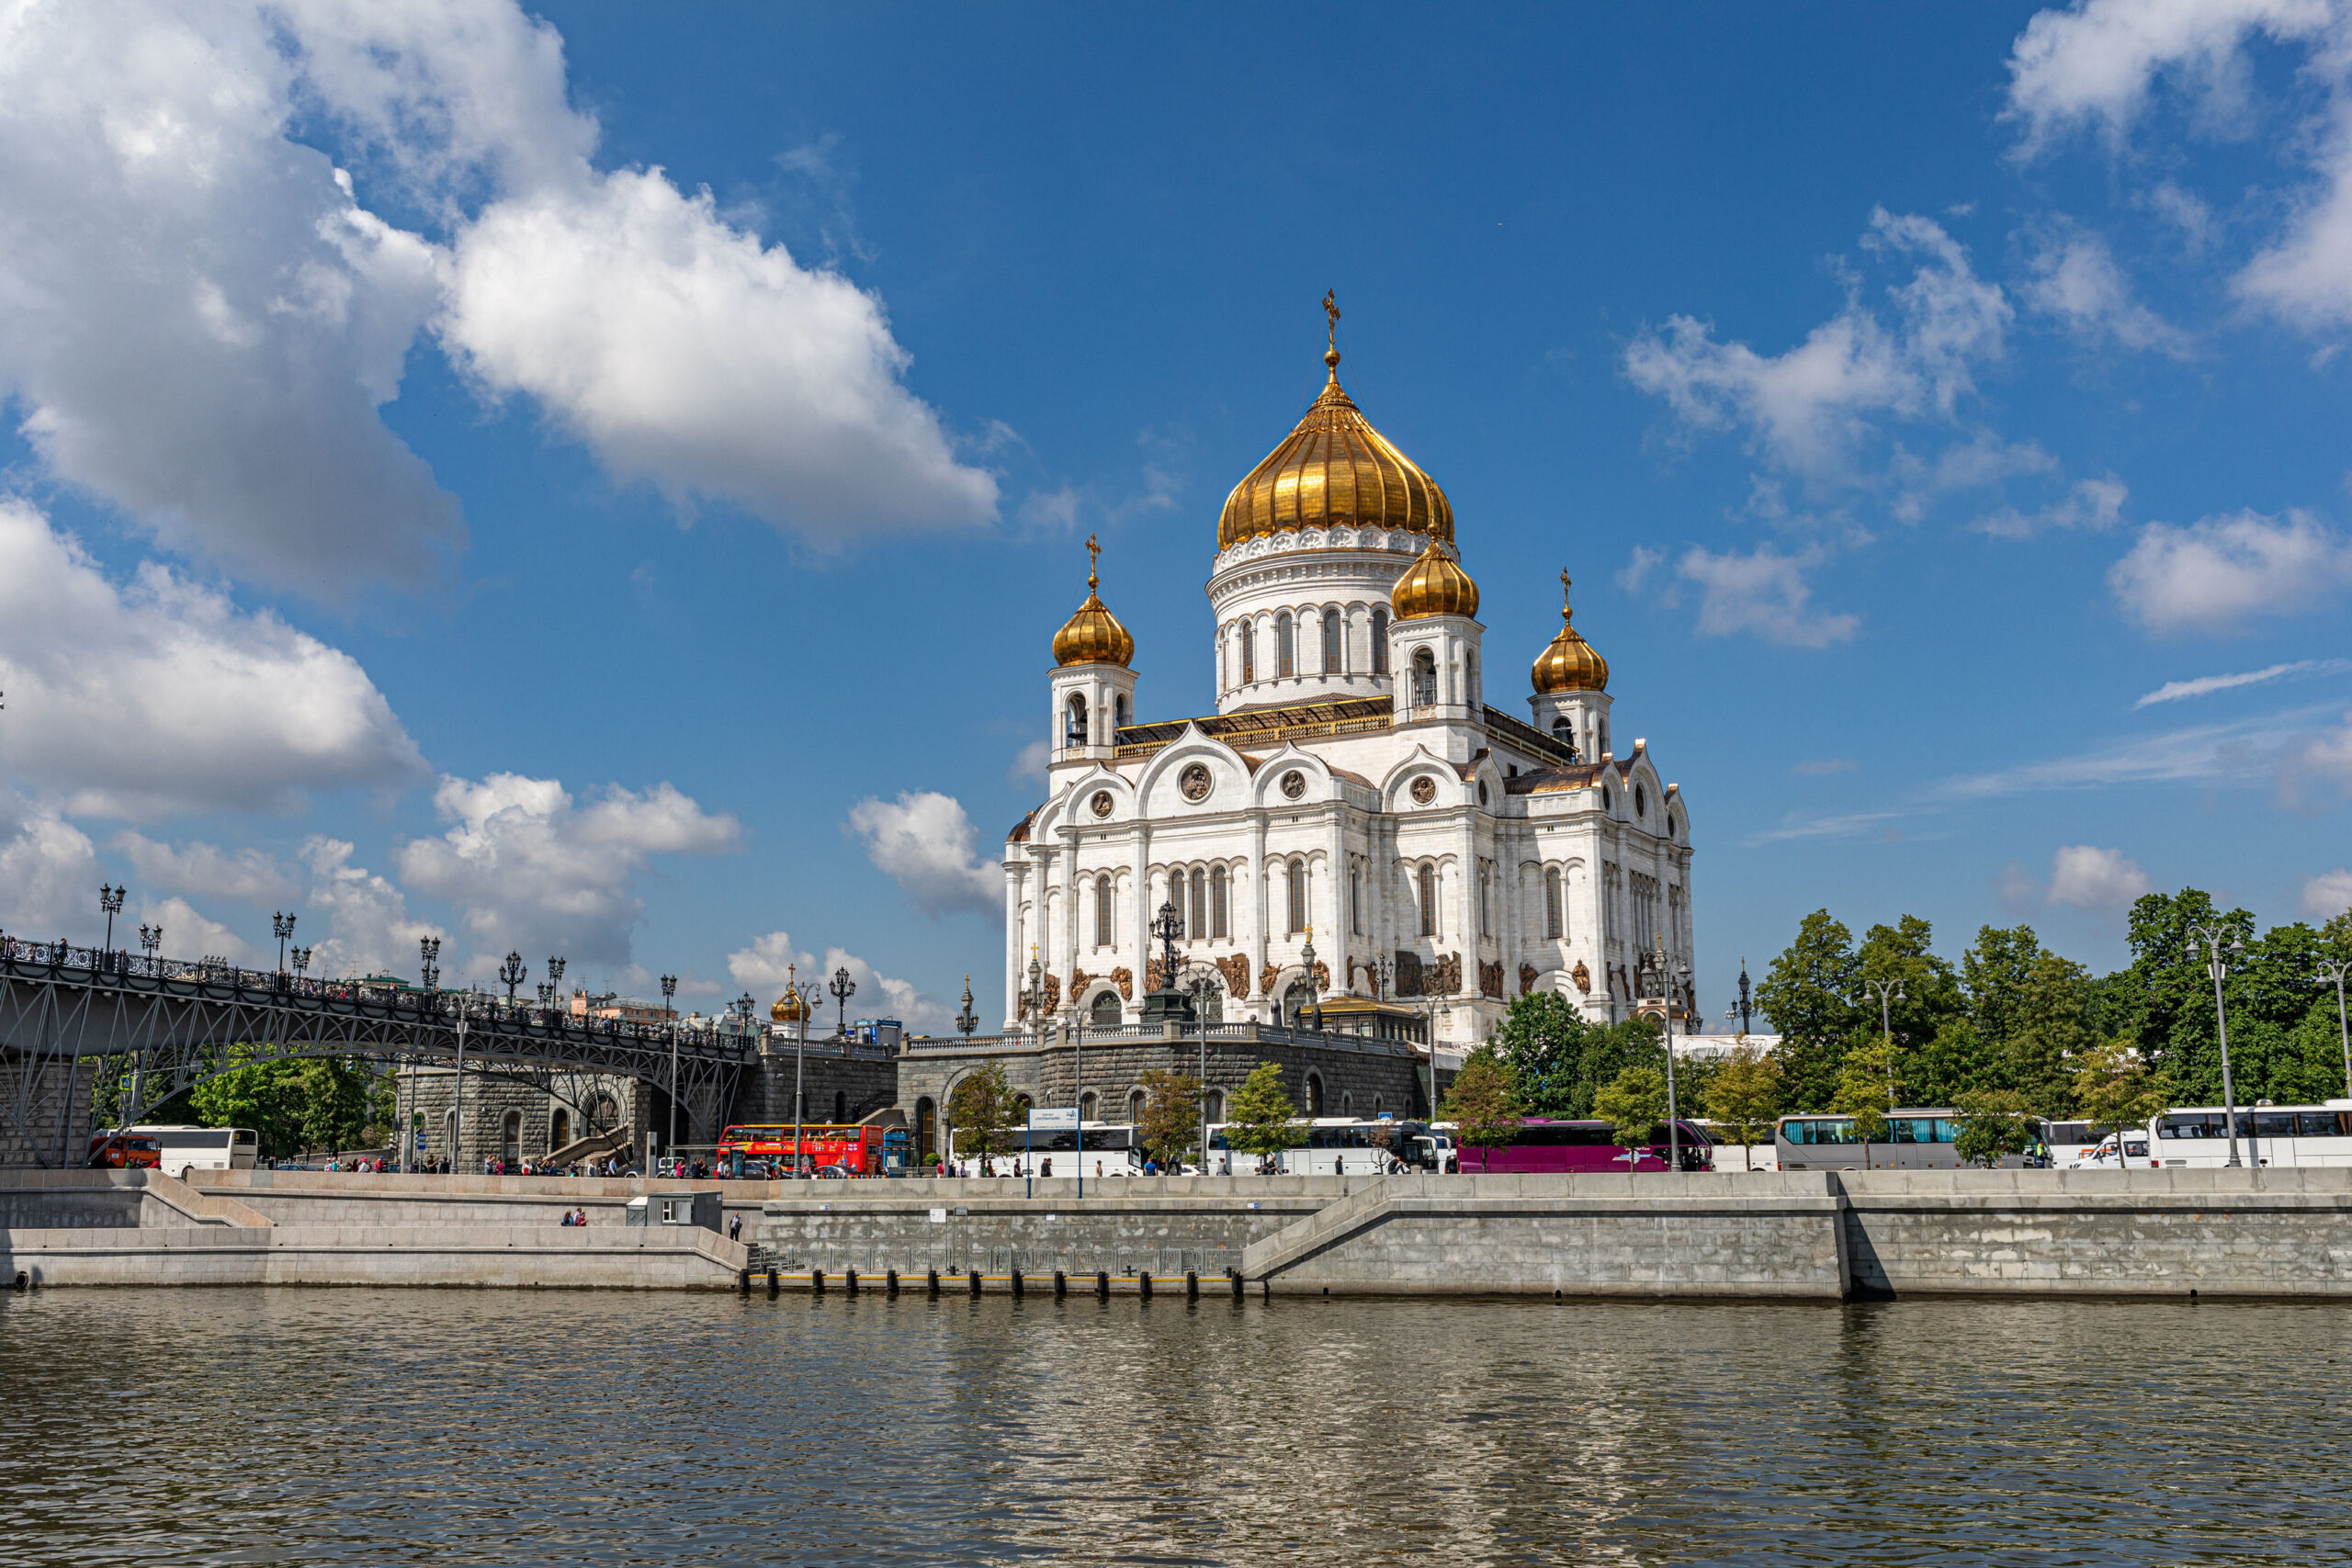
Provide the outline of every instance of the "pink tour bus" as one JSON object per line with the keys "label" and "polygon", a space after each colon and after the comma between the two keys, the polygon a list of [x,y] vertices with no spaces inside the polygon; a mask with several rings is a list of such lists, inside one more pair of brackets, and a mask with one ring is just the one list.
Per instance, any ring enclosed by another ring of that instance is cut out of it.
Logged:
{"label": "pink tour bus", "polygon": [[[1526,1119],[1508,1145],[1488,1149],[1462,1145],[1456,1148],[1464,1173],[1620,1173],[1628,1170],[1628,1150],[1615,1142],[1613,1125],[1606,1121]],[[1706,1134],[1686,1119],[1677,1122],[1682,1169],[1705,1172],[1713,1167],[1713,1147]],[[1635,1151],[1632,1169],[1649,1171],[1668,1170],[1669,1142],[1668,1126],[1661,1122],[1650,1130],[1645,1144]]]}

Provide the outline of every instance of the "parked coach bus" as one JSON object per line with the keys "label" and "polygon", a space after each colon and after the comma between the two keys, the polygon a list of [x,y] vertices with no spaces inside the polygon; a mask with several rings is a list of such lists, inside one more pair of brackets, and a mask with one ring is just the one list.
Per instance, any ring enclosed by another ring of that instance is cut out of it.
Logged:
{"label": "parked coach bus", "polygon": [[191,1171],[209,1169],[254,1169],[258,1155],[258,1132],[250,1128],[209,1128],[180,1124],[151,1124],[132,1127],[130,1132],[153,1139],[159,1150],[160,1167],[166,1173],[185,1179]]}
{"label": "parked coach bus", "polygon": [[[2246,1166],[2352,1166],[2352,1100],[2336,1100],[2317,1105],[2239,1107],[2236,1117],[2240,1160]],[[2174,1108],[2151,1120],[2148,1130],[2154,1145],[2152,1158],[2165,1168],[2226,1166],[2229,1153],[2227,1117],[2220,1107]]]}
{"label": "parked coach bus", "polygon": [[[1416,1169],[1435,1169],[1453,1150],[1451,1132],[1421,1122],[1392,1119],[1317,1118],[1294,1120],[1292,1124],[1301,1143],[1275,1156],[1277,1173],[1290,1175],[1383,1174],[1396,1162]],[[1211,1124],[1209,1170],[1216,1174],[1254,1175],[1259,1156],[1234,1149],[1227,1137],[1229,1123]]]}
{"label": "parked coach bus", "polygon": [[[1775,1128],[1775,1154],[1780,1170],[1882,1168],[1914,1169],[1958,1169],[1962,1165],[1954,1146],[1961,1118],[1955,1108],[1897,1108],[1887,1114],[1881,1140],[1864,1145],[1850,1116],[1825,1114],[1791,1115],[1781,1118]],[[2036,1168],[2048,1164],[2047,1147],[2037,1140],[2026,1153],[2003,1156],[1996,1164],[2003,1168]]]}
{"label": "parked coach bus", "polygon": [[[1041,1174],[1044,1162],[1051,1160],[1055,1178],[1076,1177],[1082,1173],[1088,1179],[1121,1177],[1141,1174],[1145,1157],[1132,1124],[1088,1122],[1080,1131],[1031,1129],[1016,1124],[1011,1132],[1009,1151],[991,1157],[995,1175],[1010,1175],[1016,1162],[1029,1174]],[[951,1174],[968,1177],[986,1175],[980,1157],[956,1151],[951,1129],[948,1159]]]}
{"label": "parked coach bus", "polygon": [[[1461,1169],[1468,1173],[1602,1173],[1632,1170],[1664,1171],[1669,1168],[1669,1131],[1664,1122],[1652,1126],[1629,1160],[1627,1148],[1616,1142],[1613,1123],[1596,1120],[1529,1119],[1522,1121],[1509,1145],[1490,1149],[1464,1145],[1458,1149]],[[1682,1170],[1702,1171],[1713,1169],[1714,1145],[1704,1132],[1688,1120],[1676,1122]]]}
{"label": "parked coach bus", "polygon": [[[821,1176],[876,1176],[885,1173],[888,1130],[876,1125],[806,1123],[798,1129],[801,1138],[799,1168],[802,1173]],[[744,1124],[726,1127],[717,1146],[716,1158],[722,1171],[730,1177],[789,1173],[794,1166],[794,1126],[790,1124]]]}

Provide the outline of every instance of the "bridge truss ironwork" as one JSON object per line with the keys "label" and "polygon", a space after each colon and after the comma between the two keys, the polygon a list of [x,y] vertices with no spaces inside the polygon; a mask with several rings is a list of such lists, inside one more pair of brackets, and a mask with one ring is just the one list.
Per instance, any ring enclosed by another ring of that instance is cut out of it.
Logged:
{"label": "bridge truss ironwork", "polygon": [[523,1081],[568,1100],[579,1100],[583,1081],[601,1076],[633,1077],[650,1084],[682,1105],[705,1096],[725,1115],[744,1068],[757,1059],[756,1037],[749,1033],[574,1016],[565,1010],[534,1008],[471,990],[426,990],[390,982],[326,979],[246,969],[209,959],[195,963],[0,936],[0,1163],[62,1168],[82,1164],[91,1123],[96,1069],[119,1074],[117,1125],[130,1124],[175,1094],[222,1071],[254,1063],[301,1057],[356,1058],[410,1066],[449,1066],[458,1059],[460,1034],[468,1071]]}

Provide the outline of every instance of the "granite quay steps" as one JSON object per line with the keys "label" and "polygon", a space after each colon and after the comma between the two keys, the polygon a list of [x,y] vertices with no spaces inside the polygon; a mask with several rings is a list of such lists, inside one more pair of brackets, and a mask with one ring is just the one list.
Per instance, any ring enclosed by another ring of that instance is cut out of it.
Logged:
{"label": "granite quay steps", "polygon": [[[750,1248],[716,1232],[686,1226],[627,1226],[622,1211],[633,1196],[728,1189],[727,1206],[752,1218],[773,1184],[653,1179],[393,1176],[260,1170],[200,1172],[195,1188],[154,1170],[0,1171],[0,1278],[25,1285],[297,1283],[725,1289],[736,1286],[750,1260]],[[563,1225],[564,1213],[585,1209],[586,1226]]]}

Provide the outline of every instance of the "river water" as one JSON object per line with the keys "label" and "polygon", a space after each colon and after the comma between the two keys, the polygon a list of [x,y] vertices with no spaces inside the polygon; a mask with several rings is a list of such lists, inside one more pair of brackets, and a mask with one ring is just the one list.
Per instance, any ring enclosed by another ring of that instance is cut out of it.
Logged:
{"label": "river water", "polygon": [[1302,1300],[1259,1302],[759,1296],[311,1289],[50,1292],[0,1300],[0,1564],[752,1563],[1595,1562],[1634,1563],[2204,1563],[2338,1560],[2352,1554],[2352,1305],[1925,1300],[1855,1305]]}

